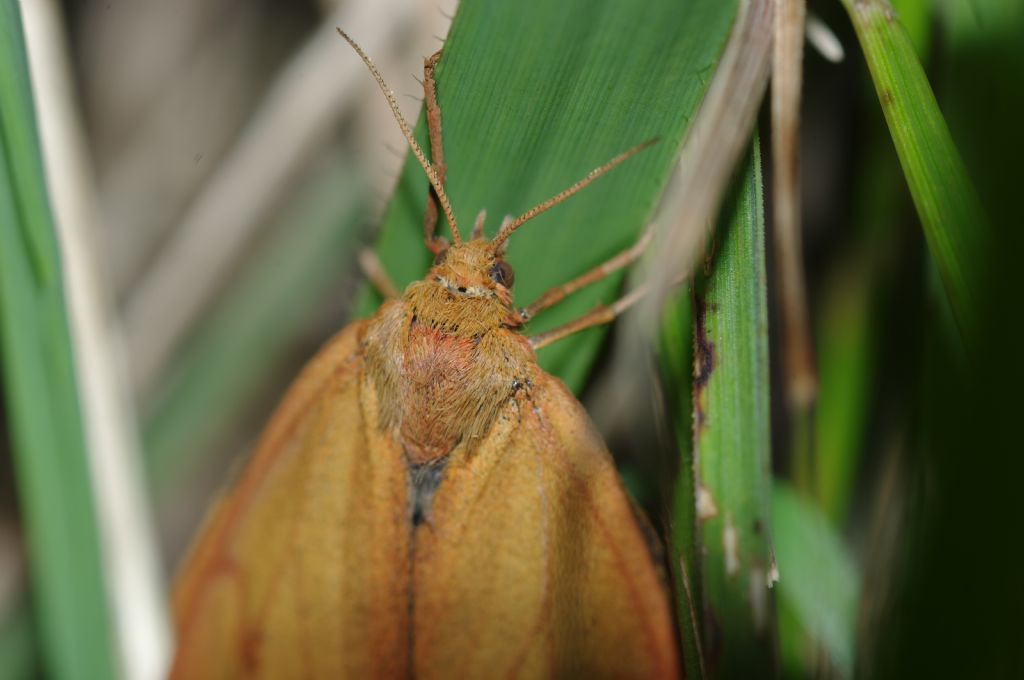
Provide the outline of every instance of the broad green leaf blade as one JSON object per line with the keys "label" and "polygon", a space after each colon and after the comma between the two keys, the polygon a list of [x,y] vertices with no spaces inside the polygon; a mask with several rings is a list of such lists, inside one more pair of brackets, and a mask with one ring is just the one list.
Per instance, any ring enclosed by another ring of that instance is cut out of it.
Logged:
{"label": "broad green leaf blade", "polygon": [[763,198],[759,149],[755,141],[753,154],[743,165],[731,199],[725,205],[710,252],[709,273],[696,280],[694,366],[694,456],[697,473],[697,515],[700,526],[703,560],[701,574],[704,595],[705,655],[709,673],[715,677],[760,677],[774,668],[774,607],[770,583],[774,567],[771,549],[770,409]]}
{"label": "broad green leaf blade", "polygon": [[983,277],[989,238],[988,224],[974,189],[947,127],[911,41],[888,0],[843,0],[859,39],[932,255],[937,265],[961,333],[970,348],[979,329],[977,317],[985,283]]}
{"label": "broad green leaf blade", "polygon": [[7,414],[10,425],[20,503],[26,528],[34,598],[47,671],[56,678],[108,678],[114,672],[98,537],[63,294],[58,248],[47,198],[35,124],[18,4],[10,0],[0,3],[0,343]]}
{"label": "broad green leaf blade", "polygon": [[[479,209],[488,209],[487,234],[492,235],[505,214],[518,215],[552,196],[624,150],[656,136],[660,142],[624,164],[570,200],[522,227],[510,240],[509,259],[516,271],[516,304],[526,305],[548,288],[571,279],[630,245],[650,218],[676,158],[684,134],[706,88],[736,12],[737,0],[655,0],[640,5],[609,0],[563,0],[531,3],[529,12],[512,0],[468,0],[460,4],[437,73],[448,173],[447,188],[463,233],[467,234]],[[429,261],[420,226],[428,187],[423,171],[409,159],[384,223],[379,249],[384,265],[400,287],[424,275]],[[541,365],[579,391],[605,332],[595,328],[539,351]],[[601,301],[611,302],[622,281],[614,276],[577,294],[531,323],[530,332],[540,332],[583,315]],[[425,141],[425,130],[421,122],[418,138]]]}
{"label": "broad green leaf blade", "polygon": [[[855,657],[855,625],[859,594],[859,578],[856,565],[834,527],[820,509],[800,496],[784,482],[775,482],[773,494],[774,541],[780,577],[777,587],[780,609],[787,609],[798,623],[802,633],[821,644],[827,652],[832,664],[842,677],[852,678]],[[814,668],[813,663],[806,661],[800,665],[805,671]],[[781,642],[785,649],[787,641]]]}

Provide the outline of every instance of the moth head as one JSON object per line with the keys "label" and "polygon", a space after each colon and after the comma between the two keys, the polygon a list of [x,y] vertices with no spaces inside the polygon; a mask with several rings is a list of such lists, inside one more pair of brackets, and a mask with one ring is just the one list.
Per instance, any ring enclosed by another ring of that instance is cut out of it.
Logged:
{"label": "moth head", "polygon": [[510,264],[504,260],[490,241],[479,238],[473,240],[449,246],[436,254],[429,276],[430,280],[448,289],[449,293],[457,297],[495,299],[505,307],[511,307],[512,301],[511,289],[514,283],[514,271]]}
{"label": "moth head", "polygon": [[402,116],[393,92],[388,88],[379,71],[362,49],[339,27],[338,32],[354,49],[366,65],[384,94],[394,116],[416,159],[424,171],[451,231],[452,242],[451,246],[431,233],[427,233],[427,246],[436,256],[428,280],[444,286],[454,295],[482,299],[494,299],[511,309],[511,289],[514,279],[512,268],[502,259],[510,236],[522,225],[566,200],[621,163],[655,143],[656,139],[648,140],[616,156],[567,188],[515,218],[507,217],[492,240],[485,240],[483,233],[485,213],[481,211],[474,226],[471,240],[463,242],[456,220],[455,214],[445,190],[443,177],[426,157],[413,136],[412,129]]}

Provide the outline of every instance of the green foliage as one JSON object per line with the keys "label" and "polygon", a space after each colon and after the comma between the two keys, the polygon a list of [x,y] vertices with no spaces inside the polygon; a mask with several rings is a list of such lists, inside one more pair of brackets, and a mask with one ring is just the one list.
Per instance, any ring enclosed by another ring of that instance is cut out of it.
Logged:
{"label": "green foliage", "polygon": [[[582,273],[630,245],[650,219],[675,162],[682,138],[707,86],[736,11],[736,0],[658,0],[639,7],[628,2],[578,0],[535,4],[525,13],[517,2],[463,2],[453,23],[437,73],[448,173],[447,188],[464,236],[481,208],[488,210],[487,234],[494,234],[504,214],[518,215],[565,188],[617,154],[653,137],[660,141],[568,201],[524,226],[511,238],[508,259],[516,270],[516,304],[528,304],[545,290]],[[410,158],[386,217],[378,250],[387,270],[401,287],[423,275],[430,261],[421,234],[427,182],[422,169]],[[593,329],[539,351],[541,365],[579,391],[594,360],[605,330]],[[611,276],[541,315],[529,330],[538,333],[583,315],[600,301],[611,302],[621,284],[622,276]],[[418,138],[425,143],[425,126],[421,121]],[[363,311],[370,312],[377,302],[366,301]]]}
{"label": "green foliage", "polygon": [[696,500],[702,555],[700,576],[705,599],[705,652],[709,672],[715,677],[740,677],[756,675],[773,666],[774,603],[770,584],[774,567],[771,546],[770,408],[768,349],[768,318],[764,230],[765,225],[759,148],[756,142],[737,179],[732,196],[724,208],[704,271],[696,280],[693,422]]}
{"label": "green foliage", "polygon": [[876,619],[865,623],[864,637],[878,649],[870,663],[857,668],[866,677],[1016,677],[1024,673],[1024,650],[1015,635],[1024,603],[1024,583],[1019,577],[1020,547],[1015,538],[1024,524],[1024,506],[1020,498],[1020,481],[1024,476],[1024,457],[1020,456],[1020,387],[1024,369],[1020,348],[1024,342],[1024,327],[1020,322],[1020,254],[1024,249],[1019,203],[1024,137],[1020,132],[1024,98],[1020,85],[1024,70],[1024,4],[1013,0],[936,3],[942,49],[932,72],[942,109],[990,220],[992,249],[976,264],[983,268],[989,287],[974,313],[981,319],[976,351],[967,357],[950,339],[933,287],[924,288],[926,307],[914,382],[909,454],[902,461],[906,492],[906,515],[897,560],[876,582],[886,586],[883,606]]}
{"label": "green foliage", "polygon": [[[722,212],[703,272],[670,305],[660,338],[662,368],[681,463],[671,520],[677,588],[687,676],[765,677],[777,669],[772,628],[777,627],[783,673],[799,677],[824,671],[872,674],[957,671],[1006,676],[1021,668],[998,633],[1013,629],[1024,599],[988,556],[1016,565],[1003,551],[1016,534],[1003,523],[1021,514],[1013,485],[1024,475],[1014,451],[1018,386],[1007,369],[1022,344],[1006,318],[1019,289],[1009,276],[998,282],[1005,301],[986,292],[998,273],[1015,272],[1021,140],[1024,7],[1019,1],[841,0],[853,23],[888,127],[861,131],[867,151],[852,167],[849,227],[857,234],[811,285],[821,386],[813,428],[808,420],[801,494],[771,477],[768,306],[760,160],[756,143]],[[655,136],[660,142],[513,235],[509,253],[521,305],[629,246],[652,217],[720,55],[741,0],[654,0],[639,6],[610,0],[522,3],[466,0],[460,4],[437,72],[444,125],[448,188],[464,237],[481,207],[492,235],[504,214],[519,215],[624,150]],[[0,673],[33,674],[37,645],[45,672],[62,677],[110,677],[114,669],[55,238],[40,163],[16,1],[0,0],[0,335],[5,395],[32,568],[33,610],[23,606],[0,629]],[[193,468],[192,451],[221,433],[268,378],[262,367],[288,351],[287,340],[354,260],[364,182],[336,166],[296,195],[275,236],[260,244],[241,277],[190,341],[147,413],[146,441],[157,489]],[[877,500],[864,489],[885,482],[908,497],[911,546],[897,558],[870,544],[858,547],[892,590],[878,594],[880,617],[855,641],[854,622],[862,591],[875,592],[852,558],[843,531],[866,532],[863,507]],[[410,157],[386,214],[378,247],[386,269],[400,286],[422,276],[430,260],[420,230],[428,182]],[[540,363],[579,393],[598,354],[605,329],[592,329],[540,351]],[[615,275],[539,317],[529,332],[543,332],[617,297],[623,278]],[[894,145],[933,262],[922,265],[899,227],[900,169],[888,150]],[[921,334],[895,338],[879,299],[906,283],[890,316],[924,322]],[[966,359],[943,325],[937,290],[978,362]],[[907,474],[880,482],[864,473],[880,456],[907,457],[884,468]],[[942,53],[942,69],[933,73],[945,120],[926,76],[930,53]],[[931,266],[942,284],[929,291],[921,281]],[[360,312],[369,314],[380,301],[366,292]],[[768,590],[776,558],[781,580]],[[416,133],[430,155],[422,119]]]}
{"label": "green foliage", "polygon": [[11,434],[20,503],[27,532],[34,600],[48,672],[60,678],[103,678],[112,676],[113,666],[100,553],[66,312],[57,244],[40,157],[18,5],[12,0],[0,4],[0,251],[0,347],[2,354],[4,401]]}
{"label": "green foliage", "polygon": [[977,315],[983,300],[984,268],[990,237],[987,221],[962,161],[953,141],[911,40],[887,0],[843,0],[858,36],[932,255],[938,267],[949,300],[962,334],[970,346],[979,332]]}
{"label": "green foliage", "polygon": [[[843,677],[853,677],[855,654],[855,621],[860,593],[857,566],[834,526],[815,504],[802,497],[784,482],[777,482],[773,489],[774,539],[780,577],[777,587],[780,610],[789,610],[797,623],[796,627],[780,626],[783,650],[796,647],[796,658],[788,658],[784,653],[784,665],[795,675],[814,665],[815,649],[801,649],[802,639],[810,639],[823,647],[832,666]],[[788,630],[794,635],[797,629],[808,637],[791,641],[784,639]]]}
{"label": "green foliage", "polygon": [[692,453],[693,320],[691,285],[685,285],[666,305],[660,328],[658,359],[670,420],[669,424],[679,460],[679,466],[673,490],[669,532],[670,547],[674,558],[671,563],[675,584],[679,625],[682,632],[683,656],[687,677],[702,677],[703,671],[700,662],[700,633],[703,614],[701,591],[699,551],[700,547],[694,498],[694,469]]}

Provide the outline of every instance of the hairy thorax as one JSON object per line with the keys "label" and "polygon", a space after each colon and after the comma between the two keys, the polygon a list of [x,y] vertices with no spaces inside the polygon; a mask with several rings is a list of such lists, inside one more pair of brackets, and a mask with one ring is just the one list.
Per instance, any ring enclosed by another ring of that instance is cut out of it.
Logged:
{"label": "hairy thorax", "polygon": [[519,389],[531,383],[536,366],[534,354],[525,338],[501,324],[508,310],[490,300],[462,298],[431,282],[418,282],[409,287],[402,299],[385,305],[368,327],[367,358],[368,373],[380,395],[382,426],[398,434],[411,464],[418,465],[440,462],[461,442],[471,448],[486,435],[503,404]]}

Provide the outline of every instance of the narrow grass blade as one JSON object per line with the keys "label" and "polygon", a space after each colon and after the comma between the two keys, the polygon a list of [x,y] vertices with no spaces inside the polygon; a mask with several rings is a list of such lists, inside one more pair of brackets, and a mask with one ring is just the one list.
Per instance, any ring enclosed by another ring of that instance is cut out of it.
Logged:
{"label": "narrow grass blade", "polygon": [[701,624],[702,620],[700,566],[694,482],[692,412],[693,336],[692,291],[688,285],[666,304],[662,320],[658,356],[669,416],[679,458],[679,466],[672,497],[670,528],[673,573],[677,599],[677,610],[682,637],[686,678],[701,678],[705,676],[701,645]]}
{"label": "narrow grass blade", "polygon": [[[467,0],[460,4],[437,73],[448,172],[447,187],[459,222],[467,231],[481,207],[488,210],[487,234],[494,234],[503,214],[519,214],[562,190],[617,154],[655,136],[659,142],[558,207],[524,226],[510,239],[509,260],[516,270],[516,301],[529,304],[546,289],[570,279],[629,246],[650,219],[677,156],[681,141],[704,93],[724,45],[737,9],[737,0],[654,0],[641,6],[609,0],[548,0],[531,4],[529,13],[512,0]],[[409,160],[384,223],[378,252],[387,269],[400,287],[423,275],[430,260],[422,239],[422,217],[428,187],[422,169]],[[591,329],[539,352],[541,365],[578,390],[594,361],[604,329]],[[600,301],[611,302],[622,278],[615,275],[573,296],[532,323],[530,333],[541,332],[586,313]],[[376,303],[368,299],[361,308],[368,314]],[[421,123],[419,140],[427,141]]]}
{"label": "narrow grass blade", "polygon": [[60,262],[41,163],[18,8],[14,1],[0,3],[0,249],[0,336],[6,405],[11,431],[19,495],[28,541],[34,599],[48,674],[63,678],[105,678],[113,676],[112,651],[93,502],[60,271]]}
{"label": "narrow grass blade", "polygon": [[771,547],[769,380],[763,199],[759,152],[756,143],[751,157],[746,161],[723,212],[703,275],[696,280],[694,367],[694,454],[697,472],[697,514],[700,527],[703,556],[701,575],[705,600],[705,659],[713,677],[758,677],[774,666],[774,605],[770,587],[774,569]]}
{"label": "narrow grass blade", "polygon": [[[1024,154],[1021,118],[1024,105],[1020,74],[1024,72],[1024,4],[1010,0],[973,0],[959,3],[936,3],[943,46],[937,89],[941,89],[943,110],[991,221],[993,250],[983,263],[993,285],[992,297],[984,307],[981,351],[965,360],[946,340],[944,310],[933,305],[918,326],[926,339],[917,356],[920,373],[914,396],[905,481],[899,488],[904,496],[906,537],[895,543],[897,562],[886,578],[871,584],[873,594],[887,586],[876,616],[861,631],[862,642],[873,643],[874,654],[857,667],[868,677],[1012,677],[1024,675],[1024,649],[1017,634],[1024,597],[1015,540],[1024,524],[1019,481],[1024,477],[1024,459],[1020,455],[1020,389],[1023,366],[1024,327],[1020,322],[1020,253],[1024,251],[1024,233],[1020,228],[1020,160]],[[886,528],[894,524],[889,512],[883,516]]]}
{"label": "narrow grass blade", "polygon": [[927,63],[927,59],[934,39],[935,15],[937,4],[934,0],[892,0],[892,5],[895,10],[913,45],[917,54],[923,63]]}
{"label": "narrow grass blade", "polygon": [[[836,527],[845,527],[863,470],[874,414],[881,408],[879,391],[886,383],[880,374],[887,352],[882,341],[886,310],[899,305],[890,291],[900,288],[896,270],[905,271],[907,265],[898,259],[899,245],[915,226],[907,223],[908,198],[882,120],[867,125],[863,166],[859,171],[848,221],[839,226],[852,237],[816,290],[816,335],[821,387],[815,409],[813,460],[794,459],[791,464],[797,489],[812,497]],[[886,332],[891,338],[900,335],[891,326]],[[909,313],[901,308],[898,316],[906,318]]]}
{"label": "narrow grass blade", "polygon": [[74,87],[68,41],[59,4],[52,0],[22,4],[26,42],[50,202],[61,246],[62,268],[85,437],[88,449],[103,556],[104,576],[112,615],[117,664],[125,677],[154,680],[167,675],[172,645],[165,590],[165,580],[158,548],[151,500],[145,486],[138,421],[130,400],[127,375],[121,362],[119,329],[111,293],[95,243],[102,230],[84,127]]}
{"label": "narrow grass blade", "polygon": [[993,230],[993,242],[998,245],[996,256],[986,263],[990,269],[999,267],[998,281],[1005,297],[995,301],[988,311],[994,318],[990,323],[989,332],[999,332],[1004,322],[1005,304],[1017,301],[1019,286],[1014,285],[1019,271],[1021,159],[1024,155],[1024,136],[1021,132],[1021,121],[1024,110],[1024,88],[1019,87],[1024,73],[1024,3],[1007,0],[973,0],[968,3],[940,3],[937,8],[941,36],[946,37],[940,70],[943,114],[973,180]]}
{"label": "narrow grass blade", "polygon": [[985,283],[983,276],[989,242],[989,228],[976,194],[947,127],[911,41],[888,0],[843,0],[859,39],[933,258],[937,265],[961,334],[970,349],[978,331],[977,313],[982,303]]}
{"label": "narrow grass blade", "polygon": [[862,450],[866,437],[871,401],[871,389],[876,386],[877,302],[874,291],[876,267],[870,253],[859,252],[842,262],[823,287],[818,336],[821,388],[815,416],[814,439],[811,444],[814,455],[813,461],[794,460],[800,488],[808,487],[831,520],[842,526],[847,516],[856,486]]}

